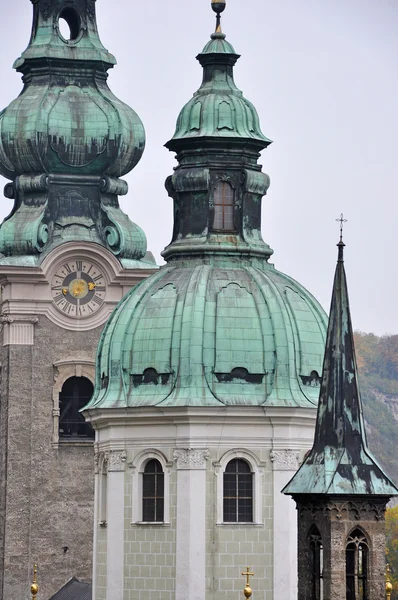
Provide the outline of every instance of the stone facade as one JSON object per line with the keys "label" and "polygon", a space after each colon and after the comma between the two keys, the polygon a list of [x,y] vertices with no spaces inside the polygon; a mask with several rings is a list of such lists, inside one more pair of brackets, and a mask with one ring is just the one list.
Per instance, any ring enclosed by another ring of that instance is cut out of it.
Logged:
{"label": "stone facade", "polygon": [[[1,276],[0,393],[0,599],[15,600],[25,597],[31,581],[33,564],[38,562],[40,573],[40,596],[47,599],[73,576],[91,581],[92,572],[94,473],[94,453],[93,440],[68,441],[58,439],[59,415],[59,394],[65,381],[71,377],[84,377],[94,383],[95,354],[103,324],[115,305],[131,286],[148,274],[145,270],[124,270],[118,261],[106,250],[98,246],[74,243],[65,244],[46,259],[41,268],[3,267]],[[60,261],[73,259],[77,255],[92,258],[102,266],[106,283],[105,301],[92,320],[71,318],[55,310],[51,294],[51,274]]]}
{"label": "stone facade", "polygon": [[[126,409],[121,420],[116,410],[86,411],[85,415],[97,430],[96,450],[97,454],[94,579],[94,600],[227,600],[242,590],[241,572],[248,564],[255,573],[255,588],[262,591],[266,600],[283,596],[293,600],[297,595],[295,506],[292,500],[281,495],[280,490],[291,477],[312,440],[315,411],[284,408],[267,410],[259,407],[199,408],[164,409]],[[253,523],[224,523],[222,511],[223,497],[222,481],[226,465],[232,458],[242,458],[249,463],[253,476]],[[145,461],[155,457],[162,464],[165,480],[164,523],[142,523],[142,489],[140,479]],[[108,456],[115,452],[126,460],[118,460],[119,470],[110,472]]]}
{"label": "stone facade", "polygon": [[311,562],[309,536],[312,526],[316,527],[321,535],[323,548],[323,600],[340,600],[346,597],[346,548],[349,536],[354,530],[359,529],[367,540],[369,550],[368,575],[368,600],[380,600],[385,597],[385,510],[388,499],[373,497],[358,497],[357,499],[340,497],[312,497],[308,496],[297,499],[298,521],[298,574],[299,578],[298,593],[298,600],[308,600],[312,599],[311,576]]}
{"label": "stone facade", "polygon": [[73,575],[86,579],[91,579],[92,527],[94,484],[93,461],[93,442],[65,442],[53,444],[53,406],[54,362],[76,350],[93,360],[101,328],[86,332],[71,332],[57,326],[41,315],[34,327],[34,345],[7,345],[0,348],[2,370],[1,393],[1,478],[3,482],[1,493],[3,541],[0,547],[4,576],[3,599],[14,600],[25,597],[33,563],[38,562],[42,574],[40,592],[44,599],[54,593]]}

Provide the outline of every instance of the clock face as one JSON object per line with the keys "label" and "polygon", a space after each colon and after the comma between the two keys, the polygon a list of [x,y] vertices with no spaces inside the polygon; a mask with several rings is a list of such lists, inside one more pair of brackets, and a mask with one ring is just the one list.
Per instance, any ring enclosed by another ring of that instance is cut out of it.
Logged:
{"label": "clock face", "polygon": [[51,290],[54,304],[62,313],[68,316],[82,318],[91,316],[100,309],[104,302],[106,290],[105,279],[99,267],[95,264],[89,261],[75,259],[64,263],[59,266],[52,278],[51,285]]}

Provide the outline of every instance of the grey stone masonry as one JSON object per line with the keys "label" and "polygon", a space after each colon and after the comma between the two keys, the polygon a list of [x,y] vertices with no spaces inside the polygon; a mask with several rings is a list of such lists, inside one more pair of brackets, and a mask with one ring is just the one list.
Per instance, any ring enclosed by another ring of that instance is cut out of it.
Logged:
{"label": "grey stone masonry", "polygon": [[322,538],[323,552],[323,600],[341,600],[346,598],[346,547],[349,536],[353,531],[359,529],[365,536],[369,549],[368,591],[367,600],[380,600],[385,597],[385,511],[388,498],[367,497],[361,496],[357,498],[329,497],[308,496],[295,496],[298,513],[298,600],[311,600],[313,596],[311,580],[311,554],[309,540],[309,535],[313,525],[317,528]]}
{"label": "grey stone masonry", "polygon": [[86,580],[91,580],[92,558],[94,478],[94,450],[92,441],[54,443],[54,412],[53,390],[57,374],[53,364],[71,356],[84,356],[93,361],[101,327],[88,331],[69,331],[59,327],[44,316],[40,316],[34,326],[34,345],[0,345],[1,375],[0,408],[0,600],[19,600],[28,596],[34,562],[39,564],[40,598],[49,598],[73,576]]}

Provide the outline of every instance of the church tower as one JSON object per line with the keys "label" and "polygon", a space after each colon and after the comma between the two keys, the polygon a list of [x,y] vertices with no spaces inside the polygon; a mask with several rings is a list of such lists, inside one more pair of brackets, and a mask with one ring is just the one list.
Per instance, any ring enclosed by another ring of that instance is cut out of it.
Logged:
{"label": "church tower", "polygon": [[23,78],[23,91],[0,115],[0,173],[11,181],[5,186],[5,196],[15,202],[11,212],[0,227],[1,342],[0,469],[0,599],[19,600],[25,595],[34,561],[43,573],[41,595],[47,599],[73,576],[91,579],[94,478],[94,433],[79,412],[93,392],[95,353],[102,326],[125,293],[157,268],[146,251],[146,236],[120,209],[117,197],[128,193],[127,183],[120,178],[134,168],[144,151],[145,137],[143,125],[134,111],[114,96],[107,85],[108,70],[115,65],[115,59],[102,45],[97,31],[95,0],[33,0],[33,26],[29,45],[14,65]]}
{"label": "church tower", "polygon": [[344,244],[340,238],[337,264],[334,282],[314,445],[305,462],[282,492],[292,495],[297,504],[298,520],[298,600],[380,600],[385,597],[385,508],[391,497],[398,495],[398,490],[385,474],[368,450],[358,385],[354,345],[343,256]]}
{"label": "church tower", "polygon": [[121,600],[130,594],[137,600],[146,600],[152,593],[166,600],[227,600],[240,590],[241,566],[251,565],[256,574],[256,589],[262,589],[266,600],[283,597],[293,600],[297,594],[295,509],[292,501],[279,493],[298,468],[299,461],[312,444],[327,322],[323,309],[303,286],[277,270],[269,260],[273,252],[261,235],[261,202],[270,184],[259,163],[260,152],[272,143],[261,131],[256,108],[245,98],[234,82],[234,67],[239,57],[221,29],[220,17],[226,2],[211,2],[217,16],[217,28],[197,58],[203,70],[202,85],[180,112],[174,136],[165,146],[176,154],[178,165],[165,184],[174,204],[174,227],[171,244],[162,253],[167,263],[128,294],[109,319],[98,346],[95,393],[84,413],[96,431],[97,464],[95,507],[94,600]]}

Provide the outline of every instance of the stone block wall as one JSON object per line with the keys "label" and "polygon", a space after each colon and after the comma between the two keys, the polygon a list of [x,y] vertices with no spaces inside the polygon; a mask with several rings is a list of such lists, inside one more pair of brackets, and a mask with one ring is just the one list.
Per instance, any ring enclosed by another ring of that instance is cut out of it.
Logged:
{"label": "stone block wall", "polygon": [[34,562],[38,564],[41,597],[51,597],[72,575],[90,581],[92,572],[92,536],[94,481],[94,451],[92,442],[54,444],[54,420],[53,409],[54,363],[70,356],[82,355],[94,359],[101,328],[83,332],[68,331],[57,326],[44,316],[40,316],[34,326],[34,345],[9,345],[1,347],[2,378],[1,389],[0,473],[2,477],[0,501],[0,518],[4,532],[1,547],[2,556],[1,570],[3,581],[0,593],[0,599],[19,600],[28,594]]}

